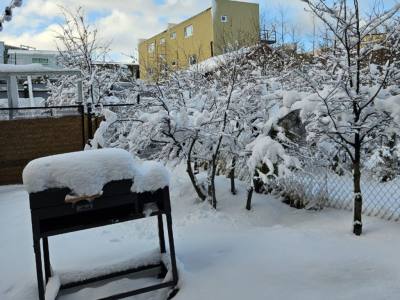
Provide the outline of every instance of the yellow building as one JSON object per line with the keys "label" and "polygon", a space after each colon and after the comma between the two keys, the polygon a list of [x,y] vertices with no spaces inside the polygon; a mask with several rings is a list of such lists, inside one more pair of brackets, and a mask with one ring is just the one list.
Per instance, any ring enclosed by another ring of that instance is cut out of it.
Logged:
{"label": "yellow building", "polygon": [[213,0],[211,7],[188,19],[178,24],[168,24],[168,28],[164,31],[148,39],[139,41],[139,58],[141,78],[150,79],[156,79],[160,77],[161,72],[180,68],[184,68],[202,61],[214,56],[222,54],[233,49],[254,45],[259,42],[259,5],[257,4],[226,0]]}

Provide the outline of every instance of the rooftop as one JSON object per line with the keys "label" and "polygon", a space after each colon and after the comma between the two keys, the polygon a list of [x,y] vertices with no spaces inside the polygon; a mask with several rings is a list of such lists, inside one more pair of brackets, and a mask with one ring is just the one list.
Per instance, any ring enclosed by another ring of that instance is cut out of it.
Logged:
{"label": "rooftop", "polygon": [[59,51],[49,50],[37,50],[19,49],[9,49],[8,52],[10,54],[34,54],[39,55],[37,54],[44,55],[58,55],[59,53]]}

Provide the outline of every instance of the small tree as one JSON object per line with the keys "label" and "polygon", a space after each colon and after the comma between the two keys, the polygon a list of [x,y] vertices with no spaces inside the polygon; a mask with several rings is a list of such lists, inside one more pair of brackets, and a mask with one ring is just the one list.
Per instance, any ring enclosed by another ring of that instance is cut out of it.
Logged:
{"label": "small tree", "polygon": [[[129,76],[127,70],[117,65],[110,69],[101,64],[107,60],[110,50],[109,43],[102,42],[98,35],[98,29],[88,23],[84,9],[80,7],[74,11],[64,7],[59,7],[65,21],[60,25],[56,37],[56,43],[59,53],[58,62],[63,68],[78,69],[82,72],[83,78],[83,91],[85,100],[94,104],[99,104],[106,96],[110,95],[110,91],[114,85],[123,78]],[[71,103],[74,99],[70,92],[77,79],[70,76],[63,76],[54,83],[49,83],[52,94],[49,100],[55,104]]]}
{"label": "small tree", "polygon": [[[361,174],[363,158],[363,153],[381,137],[390,134],[388,128],[395,126],[392,107],[386,104],[393,102],[389,99],[398,89],[391,85],[399,73],[397,57],[393,54],[399,47],[399,30],[398,23],[394,22],[396,14],[400,8],[399,4],[386,11],[378,13],[362,21],[358,0],[339,0],[330,5],[324,0],[303,0],[309,8],[328,28],[332,47],[326,48],[312,65],[304,66],[302,76],[314,94],[297,106],[303,109],[303,113],[307,115],[309,137],[319,144],[329,141],[345,151],[352,161],[354,200],[354,215],[353,232],[357,235],[362,234],[362,205]],[[383,58],[384,63],[374,62],[375,57]]]}

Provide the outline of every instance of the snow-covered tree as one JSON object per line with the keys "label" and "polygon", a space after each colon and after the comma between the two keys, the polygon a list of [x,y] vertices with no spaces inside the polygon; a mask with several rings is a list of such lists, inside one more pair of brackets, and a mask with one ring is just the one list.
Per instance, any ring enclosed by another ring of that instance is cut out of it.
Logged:
{"label": "snow-covered tree", "polygon": [[398,130],[399,95],[399,87],[394,82],[399,75],[398,58],[395,53],[399,48],[400,28],[395,16],[400,8],[400,3],[387,10],[366,18],[361,17],[359,0],[350,1],[344,0],[335,1],[331,4],[321,0],[302,0],[330,31],[331,41],[331,47],[324,49],[319,57],[311,64],[303,65],[303,72],[298,74],[308,86],[312,92],[309,96],[294,104],[294,108],[301,108],[303,118],[307,121],[308,139],[318,146],[329,144],[344,151],[351,160],[352,164],[354,195],[354,215],[353,232],[357,235],[362,234],[362,204],[361,173],[363,160],[369,148],[377,145],[382,136],[388,137]]}
{"label": "snow-covered tree", "polygon": [[73,87],[79,79],[83,81],[83,89],[84,101],[96,104],[104,102],[104,99],[111,94],[113,86],[119,82],[120,80],[129,76],[129,71],[119,65],[107,66],[104,62],[109,60],[109,43],[102,41],[99,37],[99,30],[93,25],[88,22],[86,14],[83,8],[79,8],[74,11],[64,7],[60,7],[64,20],[60,26],[56,36],[56,44],[59,52],[58,61],[59,65],[65,68],[72,69],[77,69],[81,71],[83,78],[78,79],[72,76],[63,76],[55,82],[49,82],[51,93],[49,101],[54,104],[70,104],[74,102]]}

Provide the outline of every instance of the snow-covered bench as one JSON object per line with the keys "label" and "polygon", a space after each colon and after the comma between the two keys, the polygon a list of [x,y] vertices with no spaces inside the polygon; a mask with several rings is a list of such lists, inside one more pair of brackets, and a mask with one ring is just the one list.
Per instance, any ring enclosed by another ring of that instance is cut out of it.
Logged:
{"label": "snow-covered bench", "polygon": [[[40,239],[43,239],[45,278],[47,283],[54,283],[56,274],[52,274],[51,270],[48,245],[48,237],[61,234],[152,216],[158,216],[160,248],[161,253],[166,253],[162,214],[166,215],[173,279],[167,282],[150,287],[143,290],[137,290],[113,296],[113,300],[161,288],[172,287],[176,285],[178,278],[176,266],[172,227],[171,209],[169,195],[169,174],[165,167],[156,162],[143,162],[135,160],[128,152],[120,149],[101,149],[56,155],[37,159],[30,162],[23,171],[23,182],[29,194],[38,282],[40,300],[47,300],[50,289],[55,291],[52,296],[57,296],[58,288],[45,288],[42,269]],[[113,274],[100,274],[95,278],[90,278],[77,282],[60,282],[61,289],[74,287],[100,280],[121,276],[121,271]],[[123,270],[123,274],[132,273],[139,270],[154,268],[167,269],[160,256],[159,263],[129,270]]]}

